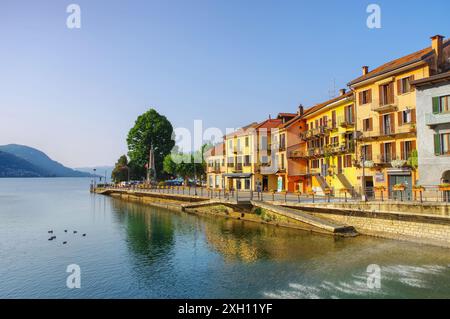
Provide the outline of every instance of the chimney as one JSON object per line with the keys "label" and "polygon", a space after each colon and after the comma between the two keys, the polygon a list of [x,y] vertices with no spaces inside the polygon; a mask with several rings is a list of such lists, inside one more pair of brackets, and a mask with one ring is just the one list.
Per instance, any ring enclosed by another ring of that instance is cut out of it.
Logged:
{"label": "chimney", "polygon": [[346,94],[346,89],[344,88],[342,89],[340,89],[339,92],[339,96],[342,96]]}
{"label": "chimney", "polygon": [[363,75],[366,75],[369,71],[369,67],[368,66],[364,66],[363,65],[362,70]]}
{"label": "chimney", "polygon": [[444,36],[440,35],[436,35],[431,37],[432,43],[432,49],[434,50],[436,57],[436,63],[437,71],[440,72],[440,71],[444,66],[445,60],[444,62],[443,46],[443,42]]}
{"label": "chimney", "polygon": [[297,114],[301,116],[302,116],[304,112],[304,108],[302,104],[300,104],[298,108],[298,110]]}

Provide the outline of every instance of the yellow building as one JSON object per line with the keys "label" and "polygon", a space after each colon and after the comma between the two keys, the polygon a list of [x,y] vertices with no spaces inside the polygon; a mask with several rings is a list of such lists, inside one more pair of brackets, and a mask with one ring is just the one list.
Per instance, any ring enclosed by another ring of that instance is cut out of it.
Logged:
{"label": "yellow building", "polygon": [[359,146],[357,152],[359,161],[358,180],[362,190],[369,196],[373,195],[374,190],[384,188],[392,195],[394,185],[401,184],[406,187],[406,196],[411,197],[411,189],[418,178],[418,172],[415,168],[408,165],[415,155],[416,145],[416,94],[411,81],[425,78],[437,72],[437,57],[439,42],[443,37],[435,36],[432,40],[432,46],[387,63],[370,71],[366,65],[362,69],[362,75],[348,84],[355,93],[356,111]]}
{"label": "yellow building", "polygon": [[213,189],[223,189],[224,183],[223,175],[226,171],[225,161],[225,157],[224,144],[220,143],[214,147],[210,148],[204,155],[207,167],[206,166],[207,180],[207,187]]}
{"label": "yellow building", "polygon": [[240,129],[235,132],[229,134],[224,137],[225,157],[225,170],[223,174],[223,187],[228,190],[234,189],[243,190],[249,190],[254,189],[255,185],[254,177],[253,177],[256,165],[255,158],[255,144],[254,129],[258,124],[255,122]]}
{"label": "yellow building", "polygon": [[356,168],[354,167],[355,157],[355,109],[353,96],[353,92],[347,92],[343,89],[338,97],[317,105],[305,111],[303,118],[306,119],[306,130],[301,133],[301,137],[306,143],[306,150],[304,158],[308,159],[308,167],[311,180],[311,190],[319,194],[324,194],[328,189],[333,194],[337,196],[344,195],[344,191],[354,193],[354,185],[356,185],[357,179]]}

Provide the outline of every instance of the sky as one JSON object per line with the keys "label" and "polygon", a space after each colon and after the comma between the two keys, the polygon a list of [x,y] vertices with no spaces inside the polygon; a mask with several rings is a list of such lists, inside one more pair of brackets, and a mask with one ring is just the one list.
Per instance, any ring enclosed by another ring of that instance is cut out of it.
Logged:
{"label": "sky", "polygon": [[[174,127],[193,128],[194,120],[203,120],[203,128],[214,127],[222,129],[239,127],[255,121],[261,121],[280,112],[295,112],[300,103],[307,107],[327,100],[351,80],[361,75],[361,66],[367,65],[371,68],[429,46],[431,35],[439,34],[450,37],[450,27],[448,23],[449,1],[346,1],[184,0],[144,1],[62,0],[44,1],[0,0],[0,144],[18,143],[38,148],[54,159],[70,167],[111,165],[127,151],[126,136],[138,116],[152,107],[169,119]],[[81,29],[69,29],[66,24],[68,4],[77,3],[81,9]],[[373,2],[381,7],[381,29],[367,28],[367,6]]]}

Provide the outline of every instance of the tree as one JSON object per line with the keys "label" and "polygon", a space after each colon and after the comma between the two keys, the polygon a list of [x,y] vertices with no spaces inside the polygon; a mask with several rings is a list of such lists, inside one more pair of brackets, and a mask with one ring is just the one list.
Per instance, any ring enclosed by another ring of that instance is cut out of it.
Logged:
{"label": "tree", "polygon": [[127,155],[122,155],[118,160],[116,163],[111,175],[112,180],[115,182],[127,181],[128,179],[129,173],[129,169],[128,160],[126,156]]}
{"label": "tree", "polygon": [[133,171],[134,178],[139,179],[145,177],[146,171],[144,167],[148,163],[150,150],[153,145],[155,160],[155,169],[157,177],[161,177],[163,170],[163,161],[166,155],[170,153],[175,144],[174,140],[172,139],[173,131],[173,127],[166,117],[161,115],[155,109],[150,109],[150,110],[139,116],[136,121],[134,126],[129,132],[127,137],[128,151],[128,156],[130,157],[130,161],[135,169]]}
{"label": "tree", "polygon": [[171,175],[180,177],[184,179],[184,182],[186,185],[189,178],[198,178],[205,175],[206,169],[206,164],[204,160],[204,153],[207,146],[205,143],[200,150],[191,154],[185,154],[181,153],[175,154],[171,154],[167,155],[164,159],[163,167],[165,172]]}

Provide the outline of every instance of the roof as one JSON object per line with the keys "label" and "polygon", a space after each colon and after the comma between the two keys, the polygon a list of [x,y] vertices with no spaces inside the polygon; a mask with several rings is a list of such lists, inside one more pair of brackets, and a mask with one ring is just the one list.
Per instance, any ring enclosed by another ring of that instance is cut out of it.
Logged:
{"label": "roof", "polygon": [[304,112],[303,117],[305,117],[331,104],[350,97],[353,97],[353,93],[352,91],[348,91],[348,92],[344,94],[337,97],[331,99],[327,101],[316,105],[308,109]]}
{"label": "roof", "polygon": [[212,156],[219,156],[224,155],[224,143],[219,143],[221,144],[218,144],[213,147],[212,147],[205,152],[205,156],[207,157]]}
{"label": "roof", "polygon": [[411,84],[419,88],[422,87],[431,86],[436,84],[440,84],[448,82],[450,82],[450,71],[448,72],[447,72],[435,75],[425,78],[417,80],[411,82]]}
{"label": "roof", "polygon": [[246,135],[248,134],[247,130],[254,128],[258,125],[260,125],[256,122],[254,122],[252,123],[240,128],[233,132],[225,135],[225,138],[230,137],[241,136]]}
{"label": "roof", "polygon": [[282,127],[283,123],[284,122],[280,119],[267,119],[255,127],[255,129],[266,129],[269,131],[276,128]]}
{"label": "roof", "polygon": [[430,47],[426,48],[413,53],[391,61],[384,64],[374,69],[366,74],[359,77],[355,79],[348,83],[349,86],[356,84],[363,81],[388,72],[392,71],[401,67],[409,65],[418,62],[422,61],[432,53],[435,51]]}

